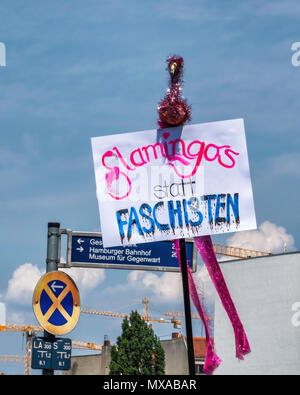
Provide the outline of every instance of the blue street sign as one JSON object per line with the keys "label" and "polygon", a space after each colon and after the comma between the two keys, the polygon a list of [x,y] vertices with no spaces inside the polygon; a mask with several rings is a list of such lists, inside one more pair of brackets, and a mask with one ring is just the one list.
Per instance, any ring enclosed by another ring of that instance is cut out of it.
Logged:
{"label": "blue street sign", "polygon": [[50,339],[39,337],[33,337],[32,340],[32,348],[31,363],[31,367],[34,369],[51,369],[52,364],[51,359],[52,361],[52,343]]}
{"label": "blue street sign", "polygon": [[71,365],[71,355],[72,343],[71,339],[65,338],[57,338],[53,339],[40,337],[32,337],[32,348],[31,365],[32,369],[41,369],[64,370],[69,370]]}
{"label": "blue street sign", "polygon": [[[103,246],[102,238],[100,233],[90,233],[67,231],[68,237],[67,261],[65,265],[60,264],[60,267],[94,267],[136,270],[169,271],[178,272],[180,269],[175,250],[172,241],[163,241],[139,244],[133,246],[105,248]],[[187,261],[192,271],[196,271],[196,253],[193,241],[186,240],[186,249]]]}
{"label": "blue street sign", "polygon": [[71,354],[72,344],[71,339],[60,338],[56,338],[54,342],[53,341],[52,363],[52,369],[55,370],[69,370],[71,366]]}

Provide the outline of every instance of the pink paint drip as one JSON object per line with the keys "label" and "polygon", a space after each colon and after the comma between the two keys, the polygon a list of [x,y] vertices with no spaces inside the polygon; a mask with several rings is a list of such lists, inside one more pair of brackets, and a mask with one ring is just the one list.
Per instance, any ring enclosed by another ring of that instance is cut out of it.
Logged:
{"label": "pink paint drip", "polygon": [[[205,329],[206,339],[206,351],[204,368],[204,372],[210,376],[217,367],[218,367],[221,362],[220,358],[216,354],[214,351],[214,347],[209,333],[209,321],[201,305],[197,290],[192,274],[190,270],[189,265],[187,265],[188,276],[189,292],[193,302],[203,323]],[[173,240],[179,264],[181,269],[180,248],[180,242],[177,238],[177,240]]]}
{"label": "pink paint drip", "polygon": [[236,350],[236,357],[243,360],[243,356],[251,352],[247,337],[229,292],[219,265],[217,261],[210,235],[203,236],[195,237],[195,241],[200,255],[206,267],[218,293],[222,303],[232,324],[235,336]]}
{"label": "pink paint drip", "polygon": [[[109,170],[109,171],[105,176],[107,186],[108,190],[108,194],[113,198],[117,200],[121,200],[127,197],[131,192],[132,188],[132,184],[129,178],[125,173],[121,172],[120,171],[118,167],[114,167]],[[118,181],[120,177],[120,175],[122,175],[126,178],[128,185],[128,191],[122,196],[115,196],[112,190],[112,184],[114,181]]]}

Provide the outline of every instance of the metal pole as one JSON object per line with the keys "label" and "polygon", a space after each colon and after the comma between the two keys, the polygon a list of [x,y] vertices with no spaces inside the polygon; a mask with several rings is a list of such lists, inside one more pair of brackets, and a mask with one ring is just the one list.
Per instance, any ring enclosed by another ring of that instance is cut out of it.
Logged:
{"label": "metal pole", "polygon": [[[48,229],[47,248],[46,271],[47,273],[53,271],[58,271],[58,265],[60,258],[59,253],[60,255],[60,240],[61,236],[60,231],[60,223],[48,223]],[[42,369],[42,375],[54,375],[54,369]],[[53,340],[55,339],[55,335],[51,334],[44,330],[44,337]]]}
{"label": "metal pole", "polygon": [[186,330],[187,342],[188,362],[189,368],[189,375],[195,375],[195,365],[194,348],[193,341],[192,322],[190,304],[188,280],[187,264],[185,239],[180,239],[180,251],[181,267],[182,275],[183,295],[184,299],[185,319]]}
{"label": "metal pole", "polygon": [[60,224],[58,223],[48,223],[48,230],[47,249],[46,270],[47,272],[56,271],[58,270],[58,264],[60,259],[59,255],[60,251],[60,236],[61,238],[60,231]]}

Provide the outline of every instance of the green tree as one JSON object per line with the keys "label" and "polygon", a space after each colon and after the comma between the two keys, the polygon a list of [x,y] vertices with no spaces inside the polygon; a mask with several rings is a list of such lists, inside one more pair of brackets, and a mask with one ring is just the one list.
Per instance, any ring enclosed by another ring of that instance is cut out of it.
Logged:
{"label": "green tree", "polygon": [[137,311],[133,311],[128,319],[124,319],[122,326],[122,334],[117,339],[117,344],[111,348],[110,374],[115,375],[161,375],[165,374],[165,354],[158,338],[154,333],[153,329],[149,327],[145,321],[140,316]]}

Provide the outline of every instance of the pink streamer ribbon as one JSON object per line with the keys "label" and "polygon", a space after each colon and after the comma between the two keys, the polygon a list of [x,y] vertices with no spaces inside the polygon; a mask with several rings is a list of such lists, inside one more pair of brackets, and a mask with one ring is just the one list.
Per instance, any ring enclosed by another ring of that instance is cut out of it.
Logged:
{"label": "pink streamer ribbon", "polygon": [[[216,354],[214,351],[214,348],[212,340],[210,337],[208,319],[203,309],[198,295],[197,290],[192,274],[190,270],[189,265],[187,265],[189,292],[192,300],[204,325],[206,337],[206,351],[204,368],[203,369],[206,374],[211,375],[216,368],[218,367],[221,362],[220,358]],[[177,238],[177,240],[173,240],[178,260],[181,269],[180,248],[180,242]]]}
{"label": "pink streamer ribbon", "polygon": [[[243,356],[251,352],[247,337],[229,292],[221,270],[217,261],[211,238],[209,235],[203,236],[195,237],[195,242],[200,255],[206,267],[218,293],[222,303],[232,324],[235,336],[236,350],[236,357],[239,359],[244,359]],[[203,369],[206,374],[212,374],[214,370],[218,367],[221,362],[221,360],[214,351],[214,347],[209,332],[209,322],[201,305],[197,290],[189,265],[187,265],[189,289],[190,295],[194,304],[203,323],[205,329],[206,339],[206,351],[204,368]],[[180,244],[179,240],[173,240],[179,264],[181,269],[180,250]],[[169,126],[158,120],[159,127],[164,128],[169,127]]]}
{"label": "pink streamer ribbon", "polygon": [[236,357],[239,359],[244,359],[243,356],[251,352],[247,337],[229,292],[219,265],[217,261],[210,235],[195,237],[195,242],[201,257],[205,265],[218,293],[222,303],[232,324],[233,329],[234,331],[236,347]]}

